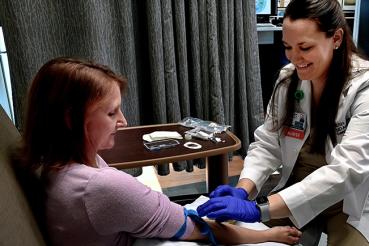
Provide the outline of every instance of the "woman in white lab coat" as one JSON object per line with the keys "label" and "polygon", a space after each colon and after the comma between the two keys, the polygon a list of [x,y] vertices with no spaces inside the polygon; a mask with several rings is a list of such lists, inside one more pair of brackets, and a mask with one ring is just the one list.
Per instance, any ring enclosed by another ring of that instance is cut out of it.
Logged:
{"label": "woman in white lab coat", "polygon": [[[283,43],[285,47],[285,54],[291,63],[282,68],[269,104],[265,122],[255,132],[255,142],[250,145],[237,188],[222,185],[210,194],[210,200],[198,208],[198,214],[221,221],[232,219],[248,222],[265,221],[284,223],[288,220],[303,230],[314,223],[322,226],[322,230],[328,234],[328,245],[369,245],[369,113],[369,62],[358,56],[340,5],[337,0],[292,0],[286,9],[283,25]],[[253,201],[270,175],[281,166],[281,178],[278,185],[267,199]],[[307,240],[313,245],[313,240]]]}

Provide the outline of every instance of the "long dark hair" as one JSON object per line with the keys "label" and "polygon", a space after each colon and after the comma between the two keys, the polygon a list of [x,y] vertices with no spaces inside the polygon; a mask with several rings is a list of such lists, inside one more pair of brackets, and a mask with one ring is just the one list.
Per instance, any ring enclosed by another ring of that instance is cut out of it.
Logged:
{"label": "long dark hair", "polygon": [[[325,144],[327,136],[329,135],[334,145],[337,143],[335,132],[335,119],[338,109],[339,98],[344,87],[351,75],[351,67],[352,53],[358,53],[351,37],[349,28],[346,21],[340,5],[337,0],[292,0],[287,7],[285,13],[284,18],[290,18],[291,20],[306,19],[313,20],[317,25],[320,31],[324,32],[327,37],[332,37],[337,29],[342,28],[343,32],[343,39],[339,48],[334,51],[332,62],[329,69],[327,79],[316,112],[311,112],[315,114],[315,131],[313,136],[311,152],[325,153]],[[289,83],[286,102],[286,113],[282,121],[279,125],[275,126],[275,131],[289,124],[295,110],[295,104],[296,100],[294,96],[299,79],[295,69],[291,75],[283,79],[276,87],[278,87],[285,83]],[[275,94],[276,88],[272,96],[271,105],[271,113],[273,118],[277,118],[275,110],[276,98]]]}
{"label": "long dark hair", "polygon": [[[82,163],[86,161],[84,146],[84,118],[87,107],[98,101],[107,95],[116,83],[122,92],[126,86],[126,80],[115,74],[105,66],[86,61],[69,58],[56,58],[43,65],[34,78],[29,89],[25,128],[23,136],[23,151],[22,162],[31,169],[37,169],[41,164],[45,170],[59,169],[65,165],[70,161],[74,161]],[[68,114],[69,121],[65,120]]]}

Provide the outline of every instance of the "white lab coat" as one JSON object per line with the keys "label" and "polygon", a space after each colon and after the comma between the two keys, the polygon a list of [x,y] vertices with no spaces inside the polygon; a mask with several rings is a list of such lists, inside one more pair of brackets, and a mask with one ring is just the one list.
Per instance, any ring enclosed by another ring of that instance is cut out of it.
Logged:
{"label": "white lab coat", "polygon": [[[345,86],[339,102],[339,108],[336,118],[336,133],[338,144],[334,147],[329,137],[326,143],[326,157],[327,164],[313,172],[302,181],[284,189],[279,192],[292,214],[290,218],[299,229],[327,208],[343,199],[343,211],[349,215],[348,222],[357,229],[369,240],[369,204],[368,200],[369,186],[369,62],[355,56],[353,60],[353,79]],[[300,102],[301,109],[307,116],[307,126],[305,132],[305,136],[302,140],[286,136],[280,131],[271,131],[272,121],[271,117],[267,117],[263,125],[257,128],[255,132],[255,141],[250,146],[244,162],[244,166],[239,179],[248,178],[254,182],[258,191],[270,175],[282,164],[281,179],[275,190],[283,188],[289,177],[297,159],[299,152],[310,132],[311,81],[300,81],[298,88],[304,92],[304,97]],[[287,93],[287,85],[281,85],[276,92],[278,97],[276,108],[279,117],[283,117],[285,110],[285,101]],[[292,64],[288,64],[281,72],[280,79],[291,74],[294,68]],[[368,71],[363,72],[364,68]]]}

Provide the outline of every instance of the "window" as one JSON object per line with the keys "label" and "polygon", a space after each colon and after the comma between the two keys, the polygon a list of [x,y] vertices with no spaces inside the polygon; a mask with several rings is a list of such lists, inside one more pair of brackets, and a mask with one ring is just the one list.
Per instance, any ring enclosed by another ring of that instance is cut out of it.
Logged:
{"label": "window", "polygon": [[0,103],[8,115],[12,120],[14,123],[14,117],[13,102],[11,85],[10,80],[10,73],[9,69],[8,60],[5,44],[2,28],[0,25]]}

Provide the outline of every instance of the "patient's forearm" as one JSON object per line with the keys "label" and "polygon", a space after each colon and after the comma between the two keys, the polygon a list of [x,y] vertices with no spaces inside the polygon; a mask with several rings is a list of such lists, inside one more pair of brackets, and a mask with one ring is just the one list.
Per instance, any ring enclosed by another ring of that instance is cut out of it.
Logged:
{"label": "patient's forearm", "polygon": [[[254,243],[258,243],[270,241],[277,242],[292,244],[296,243],[299,239],[302,233],[295,228],[287,226],[274,227],[270,229],[264,230],[254,230],[234,225],[227,223],[219,223],[212,221],[207,220],[208,225],[210,226],[218,243],[223,244],[231,244]],[[196,226],[195,229],[189,238],[185,240],[208,240],[205,236],[200,233],[199,229]]]}
{"label": "patient's forearm", "polygon": [[267,230],[257,231],[245,228],[227,223],[218,223],[214,221],[207,221],[213,232],[217,240],[221,244],[231,244],[254,243],[258,243],[268,241],[270,241],[269,235]]}
{"label": "patient's forearm", "polygon": [[[218,223],[214,221],[207,220],[208,225],[210,226],[218,243],[223,244],[232,244],[253,243],[264,242],[269,240],[268,234],[266,230],[260,231],[256,231],[244,228],[227,223]],[[206,241],[207,237],[201,234],[198,228],[196,226],[193,232],[187,240],[202,240]]]}

